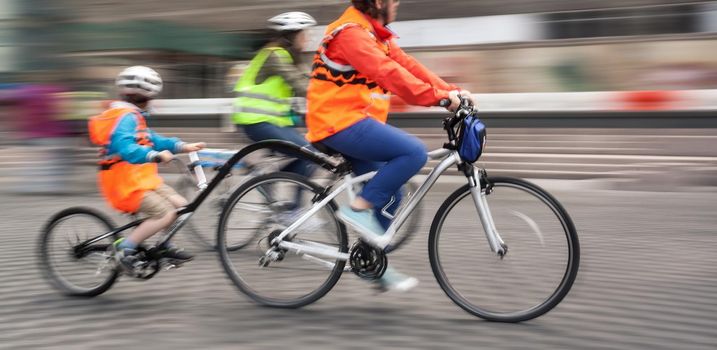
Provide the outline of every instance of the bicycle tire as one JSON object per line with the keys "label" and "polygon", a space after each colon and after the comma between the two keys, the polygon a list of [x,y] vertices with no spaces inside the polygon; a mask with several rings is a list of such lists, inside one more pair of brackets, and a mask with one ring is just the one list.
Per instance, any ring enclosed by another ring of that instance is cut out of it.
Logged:
{"label": "bicycle tire", "polygon": [[[470,187],[466,185],[453,192],[444,202],[436,213],[430,230],[429,243],[429,254],[431,267],[438,283],[449,298],[468,313],[490,321],[515,323],[532,319],[541,316],[559,304],[568,293],[574,282],[578,271],[580,256],[580,249],[576,229],[568,213],[556,199],[543,189],[531,183],[517,178],[501,177],[488,178],[488,183],[492,185],[492,194],[486,195],[491,211],[495,212],[490,200],[496,191],[509,192],[506,188],[519,191],[515,193],[527,193],[547,206],[550,211],[558,220],[566,239],[567,255],[564,271],[556,288],[552,290],[556,280],[547,284],[552,291],[548,297],[532,306],[521,310],[506,312],[497,312],[475,304],[467,299],[453,284],[462,282],[456,279],[454,283],[451,282],[444,269],[444,265],[439,252],[439,242],[447,216],[463,198],[470,197]],[[447,249],[455,253],[467,248],[454,249],[446,242]],[[500,260],[500,264],[511,258],[510,252],[504,260]],[[518,239],[511,242],[506,241],[509,248]],[[475,280],[471,279],[472,285],[476,284]],[[491,281],[490,282],[500,283],[503,281]],[[551,217],[550,213],[543,217]],[[520,281],[524,285],[528,284],[524,281]],[[523,205],[531,202],[525,201]],[[475,250],[470,253],[475,255]],[[504,291],[509,292],[507,287]],[[496,225],[501,224],[496,221]]]}
{"label": "bicycle tire", "polygon": [[[227,224],[233,212],[239,201],[253,190],[269,184],[276,187],[280,181],[295,184],[311,192],[312,197],[323,192],[323,188],[312,182],[307,178],[293,173],[278,172],[261,175],[253,178],[244,183],[233,193],[222,212],[217,231],[217,238],[219,255],[222,266],[230,279],[239,290],[257,303],[267,306],[281,308],[298,308],[313,303],[322,297],[332,289],[339,279],[344,269],[345,261],[336,260],[327,278],[319,278],[320,285],[309,292],[296,296],[285,297],[267,296],[258,291],[256,285],[252,286],[246,276],[251,274],[238,271],[248,269],[255,261],[248,249],[243,249],[233,252],[227,249]],[[328,218],[332,220],[335,228],[336,244],[338,252],[348,253],[348,240],[345,226],[335,217],[336,204],[332,202],[323,208]],[[233,255],[244,254],[250,262],[236,268],[229,253]],[[271,291],[275,291],[282,285],[275,278],[270,285]],[[293,268],[300,269],[295,265],[282,265],[278,267]],[[253,217],[259,222],[266,222],[261,218]],[[259,206],[253,202],[245,206]],[[241,222],[247,221],[251,218],[243,217]],[[269,238],[261,238],[257,244],[257,247],[263,240]],[[260,195],[266,197],[259,188]],[[271,229],[267,229],[266,236]],[[258,271],[271,271],[261,269]],[[260,247],[257,251],[263,251]],[[298,254],[289,253],[293,256]]]}
{"label": "bicycle tire", "polygon": [[[93,297],[101,294],[108,290],[115,282],[119,274],[119,270],[113,265],[111,270],[107,276],[98,284],[90,287],[79,286],[68,280],[66,275],[64,277],[53,263],[50,250],[52,245],[53,234],[57,233],[58,226],[73,217],[85,217],[98,223],[103,231],[94,231],[86,232],[89,236],[83,239],[88,239],[100,234],[111,231],[116,227],[112,221],[103,214],[90,208],[78,207],[74,207],[63,210],[52,217],[45,225],[40,236],[39,246],[40,254],[40,269],[54,287],[65,294],[70,296]],[[108,248],[117,237],[114,235],[110,237],[110,241],[93,246],[93,251],[102,252],[108,252]],[[87,257],[77,258],[72,255],[72,250],[68,249],[65,253],[78,262]],[[72,243],[76,244],[80,242],[78,233],[73,230],[78,239]],[[71,245],[64,248],[70,248],[72,244]]]}

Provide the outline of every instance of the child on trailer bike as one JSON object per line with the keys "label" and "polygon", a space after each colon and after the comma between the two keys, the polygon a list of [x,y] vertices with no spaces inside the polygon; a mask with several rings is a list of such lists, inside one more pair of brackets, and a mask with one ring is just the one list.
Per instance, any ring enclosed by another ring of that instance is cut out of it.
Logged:
{"label": "child on trailer bike", "polygon": [[[142,263],[137,256],[139,244],[172,224],[176,218],[176,209],[187,205],[187,201],[164,182],[158,173],[157,163],[171,161],[176,153],[198,151],[205,147],[205,143],[184,143],[180,139],[161,136],[148,128],[146,123],[148,103],[162,90],[162,79],[153,69],[142,66],[134,66],[125,69],[119,74],[116,80],[120,100],[111,103],[109,109],[97,116],[90,118],[89,125],[89,135],[92,142],[102,147],[99,165],[99,186],[104,197],[111,207],[125,213],[135,214],[139,213],[147,217],[129,236],[117,240],[113,245],[116,260],[125,271],[132,272],[137,265]],[[161,256],[174,264],[180,264],[190,260],[194,257],[184,250],[170,244],[158,248]]]}
{"label": "child on trailer bike", "polygon": [[[313,62],[313,70],[308,90],[307,139],[321,149],[327,147],[342,154],[351,164],[354,172],[359,175],[377,170],[377,174],[364,186],[362,191],[350,205],[341,207],[338,213],[339,218],[366,236],[382,236],[390,223],[376,208],[383,208],[394,197],[400,202],[400,188],[423,167],[427,160],[426,148],[418,138],[386,123],[389,107],[390,93],[394,93],[410,104],[426,106],[441,106],[453,111],[460,106],[460,95],[473,103],[470,93],[447,83],[407,54],[396,44],[393,33],[385,26],[395,20],[399,4],[399,0],[351,0],[352,4],[339,19],[328,25]],[[405,291],[415,286],[418,281],[389,267],[376,283],[380,289]]]}

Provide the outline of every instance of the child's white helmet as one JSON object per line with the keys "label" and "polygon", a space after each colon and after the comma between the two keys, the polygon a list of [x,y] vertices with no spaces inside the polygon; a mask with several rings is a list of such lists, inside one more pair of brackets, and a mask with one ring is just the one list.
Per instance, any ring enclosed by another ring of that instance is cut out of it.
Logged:
{"label": "child's white helmet", "polygon": [[162,80],[159,74],[151,68],[144,66],[133,66],[125,69],[117,76],[116,85],[121,95],[127,95],[136,94],[151,98],[155,96],[161,92],[163,84]]}

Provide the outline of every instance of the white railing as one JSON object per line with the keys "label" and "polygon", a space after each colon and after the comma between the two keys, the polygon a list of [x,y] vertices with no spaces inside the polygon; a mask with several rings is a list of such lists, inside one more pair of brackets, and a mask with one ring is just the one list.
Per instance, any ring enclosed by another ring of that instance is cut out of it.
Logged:
{"label": "white railing", "polygon": [[[592,111],[596,112],[625,111],[702,111],[717,110],[717,89],[709,90],[644,91],[575,92],[555,93],[516,93],[474,94],[482,112],[527,112],[525,113]],[[209,98],[205,99],[161,99],[153,101],[152,112],[157,115],[214,115],[219,114],[230,115],[234,110],[232,98]],[[443,110],[437,107],[429,108],[394,104],[394,112],[432,113]]]}

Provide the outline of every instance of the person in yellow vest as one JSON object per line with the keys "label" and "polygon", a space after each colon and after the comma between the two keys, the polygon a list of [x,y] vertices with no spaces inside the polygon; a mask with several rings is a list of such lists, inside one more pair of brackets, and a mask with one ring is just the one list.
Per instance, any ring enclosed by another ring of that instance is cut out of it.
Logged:
{"label": "person in yellow vest", "polygon": [[[314,18],[304,12],[287,12],[268,19],[269,26],[275,33],[275,37],[257,53],[239,79],[234,89],[237,95],[235,102],[236,112],[233,116],[233,122],[240,127],[253,142],[271,139],[290,141],[301,146],[309,146],[308,141],[293,128],[301,123],[301,118],[292,115],[292,97],[305,97],[309,77],[299,69],[300,55],[307,39],[305,29],[316,25]],[[308,176],[312,174],[314,168],[308,160],[296,159],[281,170]]]}
{"label": "person in yellow vest", "polygon": [[[125,213],[140,213],[147,217],[130,235],[115,242],[116,257],[121,266],[131,272],[140,261],[136,256],[137,248],[142,242],[173,223],[176,218],[176,209],[187,205],[187,201],[164,182],[158,173],[157,163],[172,161],[174,153],[197,151],[205,147],[205,143],[184,143],[180,139],[161,136],[148,128],[146,122],[148,104],[162,89],[162,80],[158,73],[150,68],[142,66],[134,66],[124,69],[118,76],[116,82],[121,100],[110,103],[109,109],[97,116],[90,118],[88,127],[90,139],[93,143],[102,147],[98,178],[101,192],[111,207]],[[172,245],[164,247],[159,247],[163,257],[176,263],[182,263],[193,259],[192,255]]]}
{"label": "person in yellow vest", "polygon": [[[423,167],[427,160],[426,147],[418,138],[386,123],[388,115],[391,93],[396,94],[408,104],[427,106],[442,106],[454,111],[459,106],[459,94],[472,101],[470,93],[444,81],[402,50],[396,43],[394,33],[386,26],[395,20],[399,4],[399,0],[351,0],[352,5],[335,21],[327,26],[324,37],[314,58],[312,75],[308,89],[307,138],[311,143],[319,143],[339,152],[351,163],[353,171],[358,174],[377,171],[375,177],[368,181],[357,198],[351,204],[340,207],[337,217],[369,238],[382,236],[390,223],[376,208],[383,208],[394,198],[393,204],[400,203],[400,188]],[[381,289],[405,291],[417,286],[418,280],[401,273],[389,265],[381,278],[373,282]]]}

